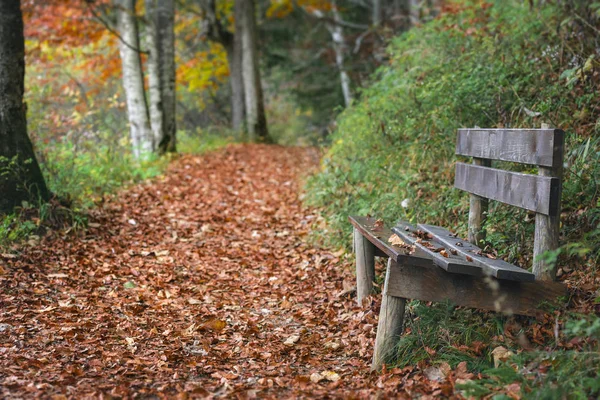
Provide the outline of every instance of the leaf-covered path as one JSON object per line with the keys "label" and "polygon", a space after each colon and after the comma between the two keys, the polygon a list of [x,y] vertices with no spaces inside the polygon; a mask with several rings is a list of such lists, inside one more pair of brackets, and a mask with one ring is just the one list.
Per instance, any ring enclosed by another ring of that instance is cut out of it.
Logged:
{"label": "leaf-covered path", "polygon": [[347,291],[353,280],[347,261],[339,255],[310,245],[305,241],[317,215],[300,204],[300,178],[317,165],[318,155],[311,149],[240,145],[203,156],[186,156],[176,161],[162,178],[132,188],[99,207],[93,214],[89,230],[83,235],[52,233],[37,244],[24,248],[16,258],[5,254],[0,260],[0,398],[45,397],[175,397],[295,397],[300,396],[363,397],[411,393],[406,371],[392,371],[383,376],[369,373],[368,368],[375,328],[377,308],[360,310]]}

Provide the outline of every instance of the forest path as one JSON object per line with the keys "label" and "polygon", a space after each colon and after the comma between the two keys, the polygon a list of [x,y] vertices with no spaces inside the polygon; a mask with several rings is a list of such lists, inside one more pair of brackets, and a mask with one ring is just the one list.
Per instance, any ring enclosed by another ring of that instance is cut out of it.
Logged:
{"label": "forest path", "polygon": [[128,189],[93,212],[89,230],[83,236],[50,234],[15,258],[0,260],[0,398],[64,396],[78,398],[86,396],[147,397],[206,397],[365,397],[394,394],[402,379],[397,370],[381,376],[368,371],[376,324],[377,305],[364,311],[355,306],[355,299],[342,293],[353,284],[349,258],[310,246],[305,240],[318,214],[300,205],[300,178],[317,165],[318,153],[313,149],[257,145],[236,145],[202,156],[185,156],[175,162],[163,177]]}

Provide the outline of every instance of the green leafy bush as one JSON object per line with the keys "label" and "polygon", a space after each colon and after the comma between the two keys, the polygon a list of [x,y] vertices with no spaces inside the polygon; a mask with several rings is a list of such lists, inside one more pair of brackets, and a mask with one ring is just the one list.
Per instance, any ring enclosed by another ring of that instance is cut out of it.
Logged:
{"label": "green leafy bush", "polygon": [[[86,225],[85,211],[107,196],[128,185],[148,179],[163,173],[174,155],[167,154],[163,157],[154,156],[148,160],[140,161],[135,160],[129,150],[126,138],[118,143],[112,143],[108,140],[84,140],[74,142],[67,137],[61,140],[41,144],[39,151],[41,166],[49,188],[55,197],[50,203],[24,204],[9,216],[0,216],[0,247],[24,239],[45,227],[56,228],[66,226],[77,228]],[[201,132],[191,133],[180,131],[178,135],[180,153],[199,154],[225,145],[232,140],[221,135]]]}
{"label": "green leafy bush", "polygon": [[[583,261],[597,262],[600,247],[598,243],[598,180],[600,176],[600,137],[596,122],[600,115],[594,101],[596,83],[589,73],[575,84],[561,75],[566,68],[575,68],[588,54],[573,55],[571,28],[565,20],[565,11],[552,5],[537,5],[531,9],[527,2],[513,0],[484,3],[477,1],[450,2],[445,13],[433,21],[413,29],[394,40],[389,47],[389,65],[377,70],[371,86],[363,91],[359,101],[340,115],[330,148],[322,163],[322,171],[308,182],[308,202],[323,209],[328,221],[322,232],[325,241],[349,244],[350,225],[346,216],[354,214],[372,214],[392,224],[398,219],[444,225],[465,236],[469,195],[453,189],[455,130],[460,127],[539,127],[543,123],[550,123],[567,131],[567,149],[563,204],[563,233],[570,244],[555,256],[581,257]],[[488,223],[488,241],[511,261],[530,266],[534,220],[524,211],[492,203]]]}

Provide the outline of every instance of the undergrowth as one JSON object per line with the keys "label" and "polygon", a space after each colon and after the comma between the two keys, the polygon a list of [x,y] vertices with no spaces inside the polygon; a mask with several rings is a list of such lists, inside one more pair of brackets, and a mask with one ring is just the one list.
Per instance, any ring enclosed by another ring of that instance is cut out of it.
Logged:
{"label": "undergrowth", "polygon": [[[337,128],[331,137],[331,147],[322,162],[322,171],[307,182],[308,203],[322,209],[328,223],[320,228],[321,240],[335,246],[350,245],[349,215],[374,215],[392,224],[398,219],[446,226],[466,237],[468,195],[453,188],[455,131],[461,127],[540,127],[543,122],[566,130],[565,178],[562,199],[562,242],[568,244],[550,257],[562,265],[584,265],[595,268],[600,254],[600,181],[600,109],[597,104],[598,62],[588,63],[600,58],[576,30],[563,9],[551,4],[530,6],[527,2],[511,1],[480,2],[476,1],[450,1],[442,16],[395,39],[389,47],[389,65],[379,69],[373,77],[373,84],[362,91],[360,100],[343,112],[337,120]],[[488,244],[499,252],[499,256],[525,267],[531,266],[534,216],[507,206],[492,204],[487,222]],[[535,168],[512,165],[511,169],[535,172]]]}
{"label": "undergrowth", "polygon": [[[600,296],[595,279],[600,258],[600,108],[596,91],[600,82],[599,19],[600,1],[593,10],[588,2],[576,1],[557,4],[499,0],[486,2],[474,1],[449,1],[441,16],[398,37],[388,47],[390,63],[377,71],[370,86],[362,91],[360,99],[340,115],[320,172],[307,182],[307,203],[321,209],[326,221],[318,226],[317,240],[335,246],[350,246],[351,225],[346,221],[349,215],[373,215],[392,225],[399,219],[444,226],[466,237],[469,195],[453,188],[456,130],[461,127],[517,128],[538,127],[546,122],[567,132],[561,222],[561,248],[543,255],[549,262],[558,264],[559,275],[568,274],[577,283],[578,307],[592,314],[584,317],[563,309],[541,322],[522,317],[506,317],[439,304],[427,307],[417,302],[411,303],[406,332],[398,345],[398,365],[436,365],[446,361],[452,368],[466,361],[469,371],[480,375],[462,387],[465,396],[507,398],[516,394],[507,392],[507,385],[527,398],[597,398],[599,394],[599,353],[597,331]],[[496,250],[499,257],[527,268],[531,266],[535,215],[515,208],[492,202],[486,223],[486,245]],[[495,368],[492,351],[500,345],[516,354]],[[537,173],[534,167],[502,164],[513,170]]]}
{"label": "undergrowth", "polygon": [[[38,152],[40,164],[53,198],[50,202],[44,203],[39,201],[25,202],[10,215],[0,216],[0,247],[5,247],[36,235],[49,228],[54,229],[60,228],[75,229],[84,227],[87,223],[85,211],[116,191],[130,185],[164,173],[169,163],[176,155],[168,154],[162,157],[155,156],[143,161],[136,161],[131,154],[126,139],[119,143],[100,143],[93,141],[74,142],[66,139],[41,145]],[[185,132],[178,132],[178,152],[184,154],[200,154],[223,146],[232,140],[221,135],[199,132],[192,134]]]}
{"label": "undergrowth", "polygon": [[[546,348],[532,348],[530,341],[537,340],[527,328],[535,325],[538,335],[543,329],[534,319],[523,317],[511,317],[465,309],[455,309],[452,305],[440,303],[429,306],[415,300],[409,305],[406,320],[406,332],[398,343],[397,350],[398,367],[436,365],[446,362],[453,370],[461,363],[466,362],[468,371],[477,375],[476,379],[457,383],[457,388],[467,397],[479,398],[494,395],[493,399],[510,398],[503,394],[510,385],[521,396],[538,399],[585,399],[600,395],[600,317],[593,315],[581,315],[570,313],[556,319],[555,337],[546,339]],[[493,352],[501,346],[513,354],[495,361]]]}

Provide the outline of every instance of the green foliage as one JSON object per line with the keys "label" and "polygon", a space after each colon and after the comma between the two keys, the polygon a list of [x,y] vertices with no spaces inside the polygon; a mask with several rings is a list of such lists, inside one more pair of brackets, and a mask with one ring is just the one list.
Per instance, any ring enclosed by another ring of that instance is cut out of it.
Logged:
{"label": "green foliage", "polygon": [[[446,12],[432,22],[424,24],[395,39],[389,47],[390,65],[380,68],[374,76],[372,85],[362,91],[360,100],[340,115],[320,172],[307,183],[307,202],[322,209],[328,221],[320,230],[321,240],[337,245],[350,243],[349,215],[373,215],[392,224],[398,219],[443,225],[466,237],[468,194],[453,189],[454,146],[457,127],[537,127],[546,122],[567,132],[561,221],[562,247],[543,256],[549,261],[565,268],[580,268],[595,273],[600,257],[600,110],[597,106],[598,65],[596,51],[600,37],[588,24],[600,25],[596,19],[582,20],[589,14],[588,2],[571,2],[561,5],[499,0],[487,2],[469,1],[449,1]],[[438,304],[428,307],[413,301],[406,333],[398,345],[398,359],[401,365],[426,365],[447,361],[452,367],[465,360],[470,371],[484,374],[485,379],[472,381],[462,386],[464,396],[507,398],[506,384],[519,383],[522,396],[532,398],[596,398],[600,393],[598,337],[600,325],[596,316],[571,316],[560,335],[563,348],[552,351],[524,351],[504,335],[505,318]],[[488,213],[486,244],[496,249],[501,257],[524,266],[531,266],[534,220],[531,213],[493,202]],[[501,344],[519,354],[499,368],[493,368],[491,350]],[[502,164],[510,169],[536,173],[533,167]],[[478,342],[485,343],[480,354],[466,350]],[[575,351],[564,345],[571,340],[579,344]]]}
{"label": "green foliage", "polygon": [[186,131],[179,131],[177,136],[178,146],[178,151],[183,154],[200,154],[223,147],[228,144],[234,142],[234,135],[224,131],[216,132],[204,131],[197,129],[195,133],[193,133]]}
{"label": "green foliage", "polygon": [[[282,90],[277,90],[268,95],[266,109],[268,117],[269,131],[274,143],[291,146],[296,145],[313,145],[319,142],[322,138],[315,126],[309,123],[314,117],[312,109],[303,110],[298,101],[291,95]],[[274,70],[270,77],[272,81],[282,81],[288,78],[285,74],[279,73]]]}
{"label": "green foliage", "polygon": [[138,163],[124,146],[97,145],[93,143],[86,143],[86,147],[77,146],[68,140],[63,140],[43,149],[43,169],[51,191],[59,197],[71,199],[74,203],[76,209],[88,208],[105,195],[114,191],[124,185],[142,180],[158,175],[168,163],[168,158],[153,157]]}
{"label": "green foliage", "polygon": [[[457,128],[470,126],[495,127],[539,127],[543,121],[567,130],[567,155],[563,198],[564,210],[569,213],[562,226],[570,244],[559,252],[559,260],[598,260],[599,244],[598,178],[600,174],[600,131],[593,127],[600,114],[595,104],[595,83],[585,74],[576,87],[566,84],[560,72],[573,67],[562,61],[568,57],[560,54],[561,44],[573,39],[568,26],[561,30],[555,29],[564,16],[563,10],[551,5],[540,5],[530,8],[528,2],[510,1],[494,1],[484,8],[478,1],[453,2],[448,12],[431,22],[411,30],[393,41],[389,48],[390,65],[380,68],[373,77],[373,84],[362,92],[360,101],[339,116],[330,149],[323,161],[321,172],[308,182],[308,203],[323,209],[329,223],[322,232],[324,241],[349,244],[350,225],[346,216],[354,214],[371,214],[392,223],[398,219],[448,226],[466,236],[468,195],[453,189],[454,142]],[[533,218],[513,208],[493,203],[488,220],[488,242],[510,261],[531,265]]]}
{"label": "green foliage", "polygon": [[450,304],[436,304],[429,307],[415,300],[408,308],[409,312],[406,319],[406,330],[410,332],[402,336],[398,346],[398,358],[400,366],[417,365],[424,360],[431,363],[446,362],[453,368],[461,362],[466,361],[470,371],[481,371],[491,366],[489,359],[472,350],[477,347],[490,348],[496,343],[494,338],[503,334],[504,317],[497,315],[488,319],[485,314],[477,311],[463,309],[457,310]]}
{"label": "green foliage", "polygon": [[[158,175],[164,171],[170,160],[169,155],[162,157],[153,156],[147,160],[139,161],[135,160],[129,151],[129,145],[126,139],[117,144],[87,142],[77,145],[66,139],[42,148],[43,169],[50,188],[54,194],[61,198],[67,198],[75,204],[75,209],[88,208],[108,193],[112,193],[123,186],[148,179]],[[179,148],[182,153],[199,154],[222,146],[229,141],[218,135],[199,132],[194,135],[180,130],[178,134]]]}
{"label": "green foliage", "polygon": [[[46,228],[59,228],[67,226],[76,229],[86,225],[85,210],[100,202],[105,196],[131,184],[151,178],[163,173],[174,155],[169,154],[163,157],[154,156],[145,161],[136,161],[129,151],[130,147],[126,139],[114,144],[107,140],[92,140],[73,142],[67,137],[62,140],[42,144],[39,150],[41,166],[49,188],[55,197],[50,203],[25,203],[12,214],[0,218],[0,246],[6,246],[16,241],[22,240]],[[178,135],[180,153],[199,154],[224,146],[232,140],[221,135],[201,132],[192,134],[181,130]],[[0,173],[14,173],[15,163],[7,162]]]}
{"label": "green foliage", "polygon": [[15,242],[25,238],[37,229],[37,225],[32,221],[28,220],[24,221],[20,221],[17,214],[12,214],[0,219],[0,245],[4,245],[11,242]]}
{"label": "green foliage", "polygon": [[[580,351],[562,349],[551,351],[523,351],[517,343],[510,340],[506,335],[505,329],[508,317],[488,314],[472,310],[455,309],[449,304],[435,304],[430,307],[414,300],[409,306],[406,321],[406,332],[398,344],[398,366],[438,364],[445,361],[454,369],[460,362],[467,361],[468,372],[481,373],[483,378],[456,385],[466,397],[480,398],[487,395],[503,396],[502,392],[509,384],[519,383],[521,395],[528,398],[545,399],[588,399],[600,394],[600,349],[597,344],[600,339],[600,317],[593,315],[569,315],[559,333],[561,341],[565,343],[573,341],[580,343]],[[494,369],[492,352],[499,345],[513,350],[515,355]]]}
{"label": "green foliage", "polygon": [[600,354],[597,341],[600,336],[600,318],[594,315],[582,317],[572,316],[568,319],[564,330],[565,340],[579,340],[588,341],[580,351],[566,350],[519,352],[498,368],[491,368],[483,371],[484,379],[473,381],[457,386],[465,396],[482,397],[486,395],[500,391],[509,384],[518,383],[520,387],[520,394],[528,398],[543,399],[580,399],[597,398],[600,394]]}

